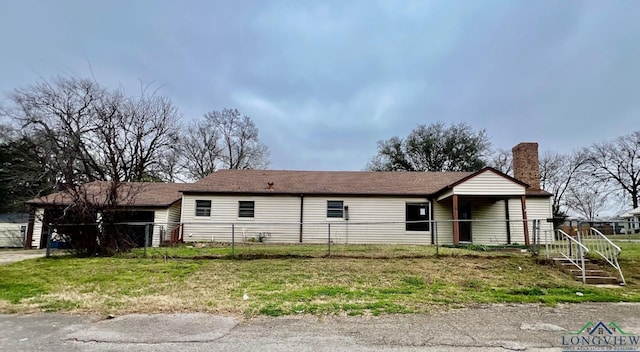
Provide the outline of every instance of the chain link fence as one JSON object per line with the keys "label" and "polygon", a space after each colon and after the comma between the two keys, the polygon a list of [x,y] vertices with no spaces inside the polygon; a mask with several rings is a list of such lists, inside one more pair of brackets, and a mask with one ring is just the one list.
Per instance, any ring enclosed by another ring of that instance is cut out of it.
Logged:
{"label": "chain link fence", "polygon": [[[544,219],[524,220],[495,219],[491,220],[453,220],[408,222],[364,222],[332,221],[313,223],[265,223],[247,222],[225,223],[127,223],[107,224],[72,224],[44,226],[48,252],[64,250],[72,251],[82,245],[81,239],[97,238],[101,231],[116,231],[120,239],[121,247],[116,251],[139,257],[188,258],[251,258],[274,257],[319,257],[332,256],[355,257],[418,257],[435,255],[448,248],[459,247],[482,251],[501,250],[524,251],[538,248],[547,241],[553,241],[553,225]],[[454,237],[455,227],[459,236],[456,244]]]}

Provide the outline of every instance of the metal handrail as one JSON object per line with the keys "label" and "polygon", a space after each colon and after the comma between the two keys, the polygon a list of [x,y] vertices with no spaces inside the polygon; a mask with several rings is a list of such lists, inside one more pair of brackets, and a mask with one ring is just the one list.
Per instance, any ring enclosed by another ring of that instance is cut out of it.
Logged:
{"label": "metal handrail", "polygon": [[579,241],[558,228],[556,231],[558,240],[550,241],[547,237],[546,242],[546,255],[549,260],[551,253],[557,253],[566,259],[580,270],[583,283],[586,283],[586,267],[584,261],[584,257],[590,252],[589,248],[584,245]]}
{"label": "metal handrail", "polygon": [[589,231],[586,236],[583,236],[582,241],[585,245],[591,249],[606,261],[610,265],[618,271],[623,286],[626,284],[621,268],[618,261],[618,258],[621,252],[621,248],[615,244],[597,229],[590,227]]}

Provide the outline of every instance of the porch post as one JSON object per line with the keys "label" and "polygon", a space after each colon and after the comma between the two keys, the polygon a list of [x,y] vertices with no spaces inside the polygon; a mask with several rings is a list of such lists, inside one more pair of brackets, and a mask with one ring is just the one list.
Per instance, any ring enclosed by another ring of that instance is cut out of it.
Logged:
{"label": "porch post", "polygon": [[528,223],[526,207],[526,195],[522,195],[521,198],[522,213],[523,219],[524,235],[525,245],[530,245],[529,234]]}
{"label": "porch post", "polygon": [[453,239],[454,245],[460,244],[459,243],[459,232],[458,211],[458,195],[454,194],[452,197],[453,227]]}

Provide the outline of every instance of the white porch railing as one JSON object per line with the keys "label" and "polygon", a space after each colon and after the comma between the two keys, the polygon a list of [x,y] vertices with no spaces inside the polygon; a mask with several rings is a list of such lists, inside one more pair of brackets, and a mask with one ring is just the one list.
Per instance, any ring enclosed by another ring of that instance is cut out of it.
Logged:
{"label": "white porch railing", "polygon": [[586,270],[584,258],[589,252],[589,248],[588,248],[577,240],[563,231],[559,229],[555,231],[556,236],[555,240],[546,238],[545,250],[547,259],[551,259],[560,257],[567,260],[581,271],[582,281],[586,284]]}
{"label": "white porch railing", "polygon": [[618,271],[623,286],[626,284],[625,280],[618,261],[618,258],[621,252],[621,248],[615,244],[599,231],[591,226],[588,230],[579,231],[580,239],[581,243],[585,245],[591,252],[596,254],[606,261],[610,265]]}

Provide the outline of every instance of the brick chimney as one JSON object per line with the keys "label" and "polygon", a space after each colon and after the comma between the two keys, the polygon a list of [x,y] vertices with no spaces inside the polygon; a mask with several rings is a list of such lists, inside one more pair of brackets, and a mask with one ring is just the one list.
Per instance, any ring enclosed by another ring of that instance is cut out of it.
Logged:
{"label": "brick chimney", "polygon": [[538,143],[526,142],[519,144],[512,148],[514,177],[517,179],[530,185],[532,189],[540,190],[540,173],[538,153]]}

